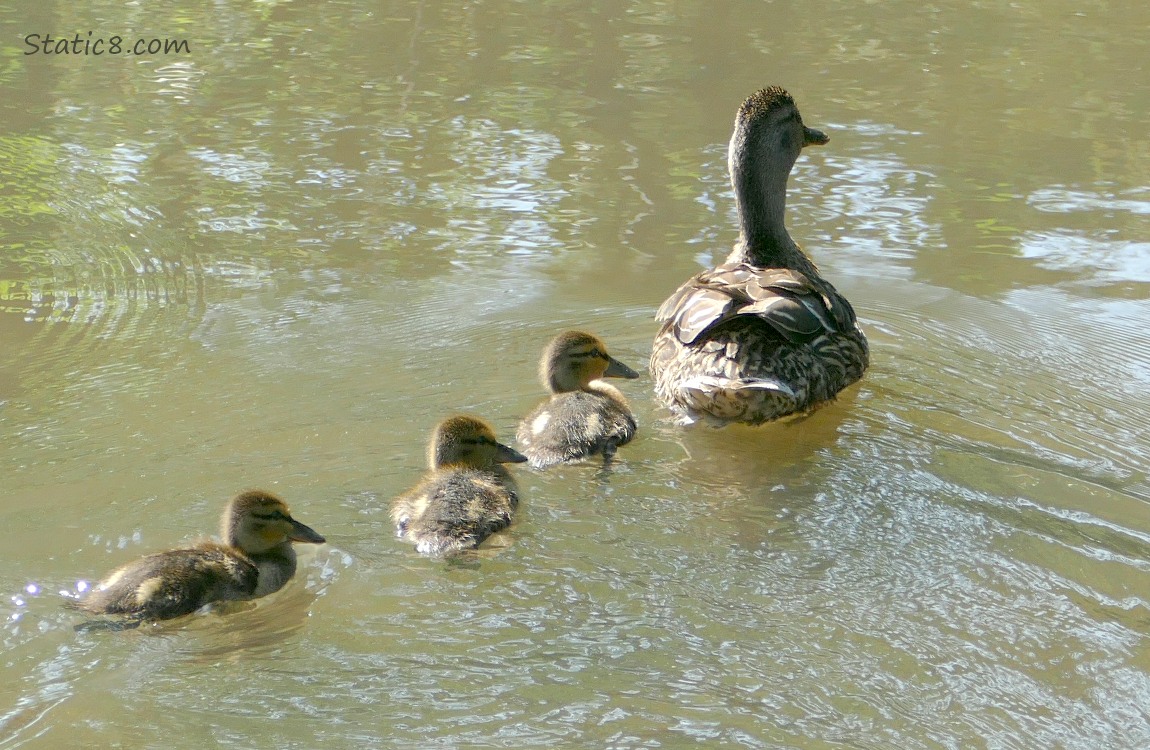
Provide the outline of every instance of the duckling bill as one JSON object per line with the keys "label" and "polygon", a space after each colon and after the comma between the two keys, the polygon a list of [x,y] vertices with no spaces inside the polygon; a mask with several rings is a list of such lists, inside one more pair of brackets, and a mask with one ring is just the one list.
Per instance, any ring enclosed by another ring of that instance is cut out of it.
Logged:
{"label": "duckling bill", "polygon": [[568,331],[556,337],[545,349],[540,365],[540,379],[552,395],[521,422],[517,431],[517,440],[533,467],[539,468],[599,455],[609,462],[620,446],[630,442],[637,429],[637,422],[624,396],[618,389],[601,379],[607,377],[634,379],[639,374],[608,354],[606,347],[598,337],[582,331]]}
{"label": "duckling bill", "polygon": [[428,448],[429,470],[414,488],[392,500],[391,515],[399,536],[414,543],[418,552],[431,555],[449,555],[476,547],[492,534],[509,526],[518,503],[518,489],[515,480],[503,464],[525,462],[525,456],[498,441],[490,424],[476,417],[461,415],[444,419],[434,429]]}
{"label": "duckling bill", "polygon": [[190,614],[210,603],[229,600],[248,600],[264,596],[282,588],[295,573],[297,562],[292,542],[322,544],[326,539],[308,526],[295,520],[283,500],[270,492],[251,490],[239,494],[226,505],[221,521],[223,543],[204,541],[190,547],[151,554],[114,570],[79,603],[79,608],[92,614],[123,615],[137,621],[165,620]]}
{"label": "duckling bill", "polygon": [[839,391],[861,378],[869,363],[869,348],[850,303],[820,274],[818,268],[791,237],[784,224],[787,179],[803,147],[828,143],[827,134],[805,126],[791,95],[777,86],[754,93],[739,107],[727,158],[739,220],[739,238],[725,262],[686,281],[660,307],[655,318],[661,325],[653,345],[650,366],[657,396],[686,424],[701,418],[717,426],[733,422],[758,424],[811,410],[835,398]]}

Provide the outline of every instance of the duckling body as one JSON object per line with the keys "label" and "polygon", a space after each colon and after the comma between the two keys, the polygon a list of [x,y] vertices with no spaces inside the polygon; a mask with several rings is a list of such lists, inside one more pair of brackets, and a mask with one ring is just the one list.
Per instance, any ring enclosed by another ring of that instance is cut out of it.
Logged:
{"label": "duckling body", "polygon": [[429,471],[416,486],[393,501],[390,513],[399,536],[413,542],[419,552],[432,555],[448,555],[476,547],[493,533],[509,526],[518,502],[518,488],[510,472],[501,464],[527,461],[526,457],[497,441],[491,427],[485,421],[469,416],[456,416],[444,420],[434,429],[428,452]]}
{"label": "duckling body", "polygon": [[619,446],[630,442],[637,429],[637,422],[623,394],[615,387],[603,381],[603,377],[638,378],[638,373],[609,355],[602,341],[590,333],[570,331],[555,338],[544,351],[540,368],[541,379],[552,395],[521,422],[517,431],[517,440],[533,467],[539,468],[599,455],[610,461]]}
{"label": "duckling body", "polygon": [[81,608],[93,614],[127,615],[144,620],[165,620],[189,614],[212,602],[254,598],[259,578],[258,567],[245,556],[226,546],[205,542],[193,548],[171,550],[149,555],[119,568],[107,576],[81,603]]}
{"label": "duckling body", "polygon": [[111,573],[78,604],[80,608],[93,614],[125,615],[137,621],[169,619],[192,613],[204,606],[217,601],[254,599],[279,590],[294,574],[297,563],[292,541],[322,543],[325,539],[309,527],[291,518],[289,510],[280,498],[267,492],[255,490],[239,494],[228,503],[222,518],[223,544],[207,541],[189,547],[152,554],[122,566]]}
{"label": "duckling body", "polygon": [[654,342],[650,364],[657,396],[687,423],[701,418],[717,425],[735,422],[758,424],[807,411],[833,399],[841,389],[860,379],[869,362],[869,348],[850,303],[826,280],[788,233],[783,222],[787,177],[803,146],[827,143],[826,134],[804,126],[792,98],[784,89],[774,87],[754,93],[738,110],[728,161],[739,215],[740,237],[725,263],[693,276],[663,303],[655,318],[662,324]]}

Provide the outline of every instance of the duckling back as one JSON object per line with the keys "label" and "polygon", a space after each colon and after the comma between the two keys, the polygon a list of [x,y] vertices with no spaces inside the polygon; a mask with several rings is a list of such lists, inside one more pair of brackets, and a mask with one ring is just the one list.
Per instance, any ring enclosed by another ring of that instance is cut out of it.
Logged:
{"label": "duckling back", "polygon": [[79,603],[79,608],[93,614],[125,615],[138,620],[163,620],[189,614],[214,601],[252,598],[258,586],[259,570],[254,563],[229,547],[212,543],[204,543],[193,548],[172,550],[146,556],[115,570]]}
{"label": "duckling back", "polygon": [[631,441],[637,431],[637,422],[622,394],[608,384],[599,382],[590,390],[556,394],[538,407],[519,424],[516,438],[533,467],[541,468],[560,463],[573,461],[601,454],[607,461],[614,455],[618,447]]}
{"label": "duckling back", "polygon": [[429,471],[415,488],[397,497],[392,503],[391,514],[399,536],[413,542],[420,553],[446,555],[477,546],[491,534],[510,525],[512,514],[518,502],[517,487],[512,476],[501,464],[527,461],[526,457],[498,441],[490,424],[480,418],[468,415],[457,415],[443,420],[434,428],[428,447]]}
{"label": "duckling back", "polygon": [[414,543],[418,552],[433,555],[448,555],[476,547],[492,534],[509,526],[518,501],[517,485],[509,472],[498,465],[487,469],[451,467],[432,471],[413,489],[395,499],[392,505],[391,514],[398,536]]}

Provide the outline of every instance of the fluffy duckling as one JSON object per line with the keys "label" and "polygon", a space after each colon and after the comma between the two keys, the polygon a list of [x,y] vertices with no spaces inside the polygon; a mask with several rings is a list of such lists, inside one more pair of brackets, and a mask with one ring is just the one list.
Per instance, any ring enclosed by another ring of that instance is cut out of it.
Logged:
{"label": "fluffy duckling", "polygon": [[292,577],[296,569],[296,556],[291,542],[324,543],[325,538],[309,527],[293,519],[286,504],[274,494],[259,490],[251,490],[239,494],[228,503],[222,515],[221,544],[205,540],[191,547],[152,554],[118,568],[97,585],[78,605],[81,609],[94,614],[126,615],[137,621],[169,619],[192,613],[204,605],[217,601],[254,599],[278,590]]}
{"label": "fluffy duckling", "polygon": [[803,147],[828,143],[827,134],[805,126],[793,99],[783,88],[771,87],[752,94],[739,108],[729,148],[728,163],[739,219],[739,239],[723,264],[692,277],[664,302],[656,315],[661,327],[654,342],[650,365],[658,397],[687,424],[701,417],[719,425],[734,422],[756,424],[807,411],[834,398],[841,389],[861,378],[869,359],[868,345],[849,302],[824,279],[813,262],[791,238],[784,224],[787,179]]}
{"label": "fluffy duckling", "polygon": [[490,425],[482,419],[461,415],[445,419],[434,428],[428,451],[429,471],[414,488],[392,501],[391,514],[398,536],[413,541],[418,552],[435,555],[445,555],[476,547],[491,534],[508,526],[518,501],[516,484],[510,473],[502,464],[525,462],[527,458],[513,449],[498,442]]}
{"label": "fluffy duckling", "polygon": [[540,378],[552,396],[522,421],[517,429],[517,438],[532,466],[539,468],[600,454],[609,462],[619,446],[630,442],[638,426],[626,400],[617,388],[601,380],[605,377],[638,378],[638,373],[609,355],[603,342],[592,334],[580,331],[568,331],[555,338],[544,351],[540,366]]}

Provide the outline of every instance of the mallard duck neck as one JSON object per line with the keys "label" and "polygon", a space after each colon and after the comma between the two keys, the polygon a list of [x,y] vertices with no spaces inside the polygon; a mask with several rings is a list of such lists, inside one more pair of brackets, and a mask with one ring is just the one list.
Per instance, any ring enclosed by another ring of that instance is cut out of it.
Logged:
{"label": "mallard duck neck", "polygon": [[737,138],[732,140],[729,166],[735,195],[739,226],[739,238],[729,258],[729,262],[745,262],[759,267],[789,268],[805,273],[816,272],[816,267],[789,235],[784,222],[787,192],[787,182],[793,161],[780,154],[758,154],[768,159],[753,158],[748,144],[738,142]]}

